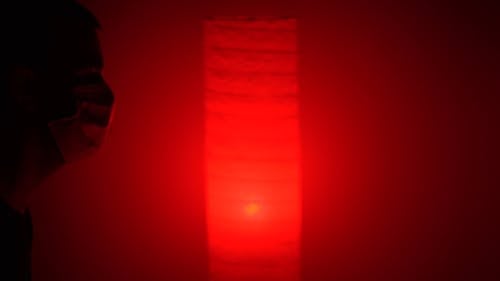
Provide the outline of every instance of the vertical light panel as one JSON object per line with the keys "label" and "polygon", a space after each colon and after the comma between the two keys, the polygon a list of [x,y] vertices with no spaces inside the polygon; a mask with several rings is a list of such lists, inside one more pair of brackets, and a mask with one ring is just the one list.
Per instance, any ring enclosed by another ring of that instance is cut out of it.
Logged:
{"label": "vertical light panel", "polygon": [[299,281],[299,253],[301,218],[300,163],[299,140],[297,62],[297,41],[296,20],[287,18],[261,18],[236,17],[206,20],[204,24],[206,132],[207,217],[210,254],[211,281]]}

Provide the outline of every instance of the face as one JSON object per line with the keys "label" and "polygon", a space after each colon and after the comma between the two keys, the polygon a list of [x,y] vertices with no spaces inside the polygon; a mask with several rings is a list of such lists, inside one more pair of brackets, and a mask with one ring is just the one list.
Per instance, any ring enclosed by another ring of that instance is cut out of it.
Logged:
{"label": "face", "polygon": [[7,93],[13,103],[9,112],[12,116],[2,119],[15,121],[4,128],[11,128],[4,134],[13,136],[11,141],[2,140],[2,147],[10,156],[2,160],[2,164],[12,168],[8,170],[3,169],[0,178],[0,195],[7,193],[13,198],[30,192],[31,188],[37,185],[47,176],[59,168],[65,163],[74,161],[92,153],[101,145],[111,120],[114,101],[113,94],[101,75],[103,64],[97,33],[92,28],[61,35],[49,47],[50,52],[44,58],[48,60],[43,68],[14,67],[9,73]]}
{"label": "face", "polygon": [[72,162],[92,153],[102,144],[111,120],[114,100],[114,96],[102,76],[103,62],[96,31],[88,31],[79,34],[53,50],[63,50],[55,54],[51,69],[45,78],[47,82],[47,96],[51,97],[46,105],[48,125],[54,139],[65,162]]}

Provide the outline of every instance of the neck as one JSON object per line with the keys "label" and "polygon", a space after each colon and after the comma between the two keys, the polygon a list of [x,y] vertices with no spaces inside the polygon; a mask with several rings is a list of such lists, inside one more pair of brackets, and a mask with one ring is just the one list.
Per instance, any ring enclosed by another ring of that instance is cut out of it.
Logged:
{"label": "neck", "polygon": [[22,213],[24,213],[29,204],[33,193],[45,178],[62,166],[64,162],[61,157],[56,147],[47,132],[36,128],[31,130],[26,130],[20,139],[19,145],[21,147],[15,161],[11,164],[13,168],[9,172],[12,180],[7,183],[0,183],[0,199],[12,208]]}
{"label": "neck", "polygon": [[11,208],[22,214],[25,212],[29,205],[29,200],[27,196],[21,196],[21,195],[14,192],[13,193],[3,194],[1,194],[0,199],[3,202]]}

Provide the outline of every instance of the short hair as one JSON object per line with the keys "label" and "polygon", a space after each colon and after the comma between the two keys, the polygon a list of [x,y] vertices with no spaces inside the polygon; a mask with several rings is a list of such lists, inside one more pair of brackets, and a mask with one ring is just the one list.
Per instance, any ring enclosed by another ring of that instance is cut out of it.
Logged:
{"label": "short hair", "polygon": [[0,10],[1,34],[3,49],[1,56],[4,64],[10,65],[15,64],[19,64],[34,67],[43,67],[51,63],[47,61],[47,51],[50,51],[50,44],[59,41],[67,40],[73,33],[78,35],[79,31],[88,30],[95,30],[100,28],[100,24],[94,15],[86,8],[74,0],[5,0],[0,5]]}

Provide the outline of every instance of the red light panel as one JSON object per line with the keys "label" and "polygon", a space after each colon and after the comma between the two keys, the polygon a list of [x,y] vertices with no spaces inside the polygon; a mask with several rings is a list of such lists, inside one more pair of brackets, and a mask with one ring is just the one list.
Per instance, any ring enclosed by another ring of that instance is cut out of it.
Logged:
{"label": "red light panel", "polygon": [[207,20],[204,24],[206,132],[207,217],[212,281],[286,281],[299,280],[299,252],[301,217],[300,168],[300,144],[298,116],[297,43],[296,20],[279,18],[255,18],[237,17]]}

